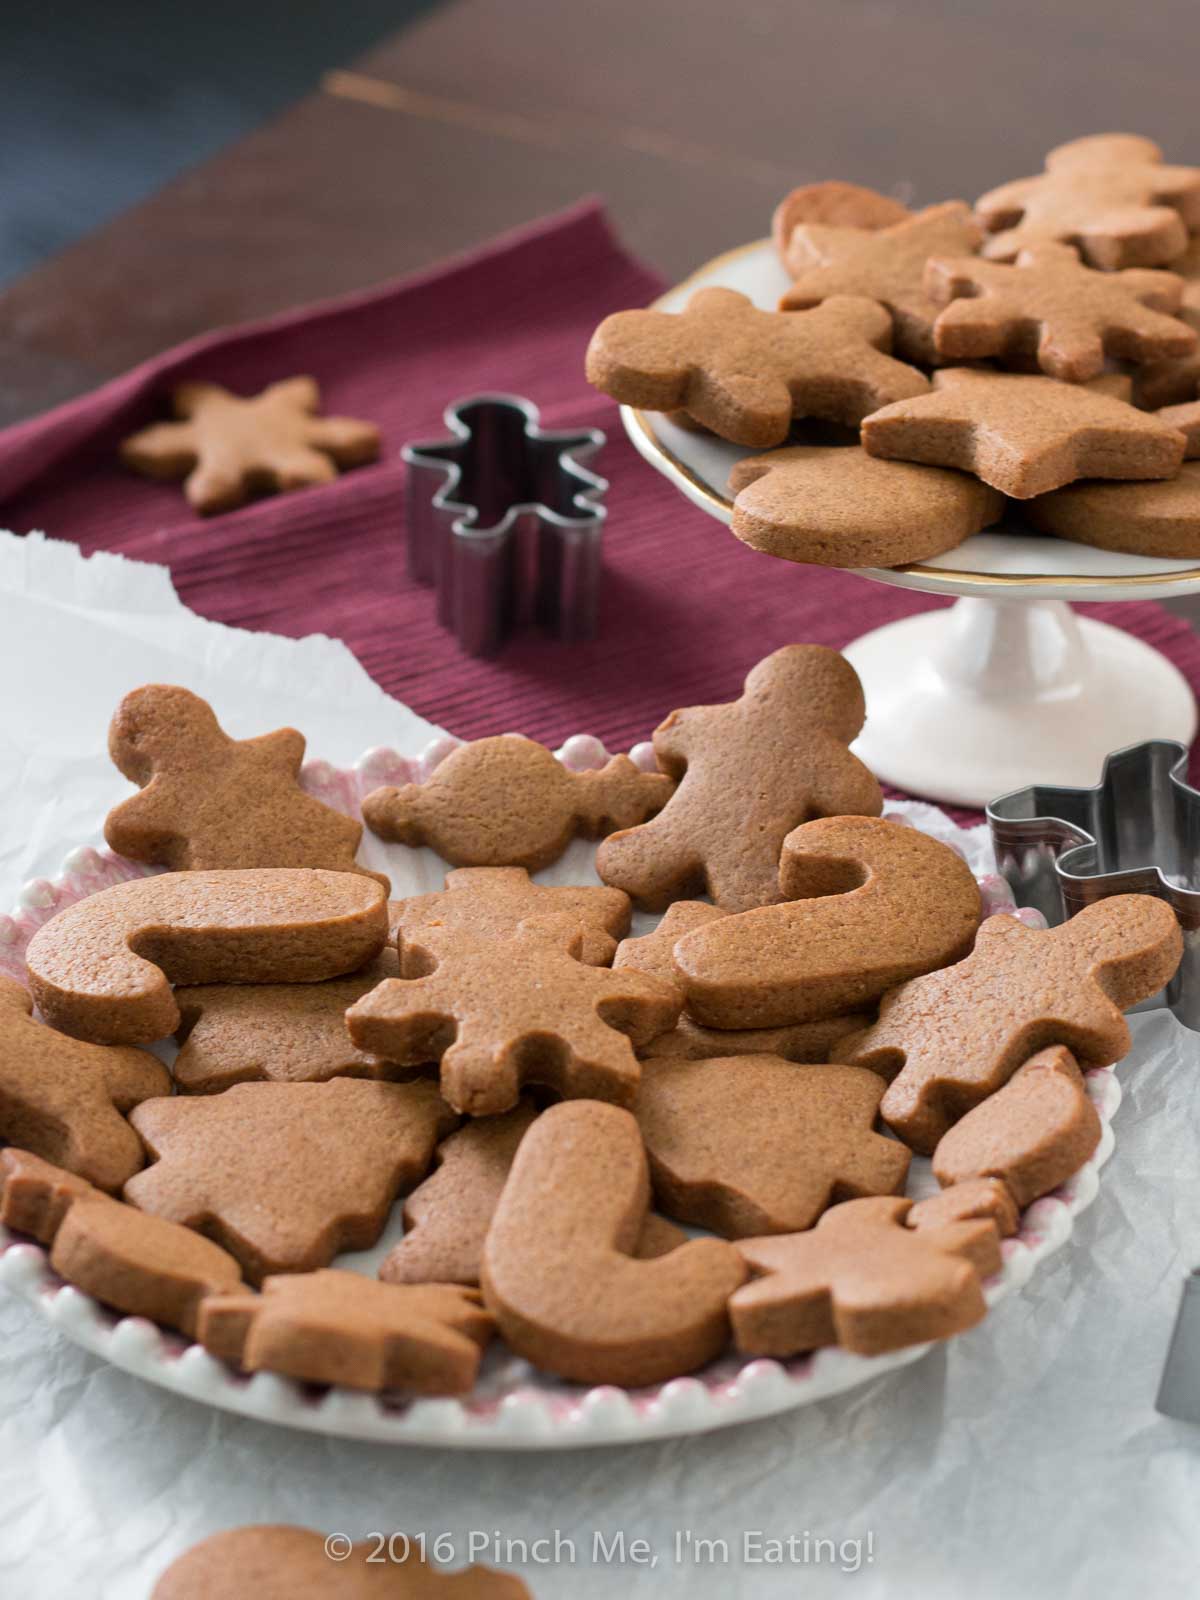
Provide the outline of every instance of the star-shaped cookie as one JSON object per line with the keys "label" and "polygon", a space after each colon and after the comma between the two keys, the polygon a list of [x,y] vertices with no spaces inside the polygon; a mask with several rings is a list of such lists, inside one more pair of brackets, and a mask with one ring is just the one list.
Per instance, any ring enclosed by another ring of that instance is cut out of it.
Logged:
{"label": "star-shaped cookie", "polygon": [[1025,500],[1081,478],[1152,479],[1174,477],[1183,461],[1186,441],[1182,433],[1102,389],[1063,383],[1049,377],[954,368],[935,373],[933,393],[885,407],[863,421],[862,443],[870,455],[964,469],[1010,497]]}
{"label": "star-shaped cookie", "polygon": [[1015,265],[976,257],[932,257],[926,266],[925,285],[932,298],[944,306],[933,329],[937,350],[944,359],[970,361],[994,357],[1023,369],[1033,360],[1044,373],[1067,382],[1084,382],[1102,373],[1105,357],[1139,363],[1184,357],[1197,348],[1197,332],[1173,314],[1182,304],[1183,280],[1168,272],[1134,268],[1106,274],[1084,266],[1071,246],[1048,242],[1020,251]]}
{"label": "star-shaped cookie", "polygon": [[932,256],[970,254],[977,249],[982,235],[966,204],[954,201],[928,207],[912,217],[876,231],[814,224],[793,228],[788,262],[795,281],[780,303],[783,310],[793,310],[815,306],[832,296],[864,295],[883,303],[893,315],[895,352],[908,359],[932,366],[940,362],[932,333],[939,309],[926,292],[923,279],[927,260]]}
{"label": "star-shaped cookie", "polygon": [[121,445],[121,461],[147,477],[185,480],[184,493],[194,509],[205,515],[236,508],[256,492],[282,492],[329,482],[343,469],[376,460],[380,450],[380,433],[373,424],[342,417],[318,417],[319,388],[311,377],[297,377],[273,384],[255,396],[241,397],[215,384],[194,382],[176,387],[171,398],[178,421],[155,424],[127,438]]}
{"label": "star-shaped cookie", "polygon": [[845,568],[892,567],[925,560],[951,549],[1001,517],[1004,498],[972,476],[935,467],[877,459],[858,447],[793,446],[737,461],[727,484],[734,498],[731,531],[750,548],[788,560]]}
{"label": "star-shaped cookie", "polygon": [[749,447],[767,448],[785,441],[793,418],[810,416],[852,425],[880,404],[926,391],[925,376],[887,354],[892,344],[891,319],[879,304],[857,292],[829,290],[815,298],[825,302],[801,317],[760,310],[745,296],[731,289],[712,287],[696,292],[681,313],[646,310],[621,312],[604,319],[593,336],[587,355],[587,379],[620,403],[664,411],[680,409],[723,438]]}
{"label": "star-shaped cookie", "polygon": [[1161,151],[1150,139],[1120,133],[1088,136],[1057,147],[1047,154],[1044,174],[1010,182],[989,191],[976,202],[976,213],[991,236],[984,243],[984,254],[996,260],[1011,260],[1024,248],[1050,240],[1077,245],[1085,261],[1102,270],[1166,265],[1185,252],[1189,230],[1200,227],[1200,168],[1163,165]]}

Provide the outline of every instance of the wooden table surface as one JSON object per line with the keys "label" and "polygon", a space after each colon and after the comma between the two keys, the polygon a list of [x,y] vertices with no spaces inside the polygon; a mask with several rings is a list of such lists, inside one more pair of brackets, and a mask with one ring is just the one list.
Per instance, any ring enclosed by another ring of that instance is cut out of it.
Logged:
{"label": "wooden table surface", "polygon": [[278,119],[0,292],[0,422],[34,413],[191,334],[397,276],[592,191],[605,195],[630,245],[673,277],[719,250],[765,233],[773,201],[792,184],[840,175],[918,202],[975,195],[996,182],[1038,170],[1045,148],[1075,135],[1114,128],[1149,133],[1179,162],[1200,158],[1195,67],[1196,11],[1191,1],[1031,0],[740,0],[455,0],[322,85]]}

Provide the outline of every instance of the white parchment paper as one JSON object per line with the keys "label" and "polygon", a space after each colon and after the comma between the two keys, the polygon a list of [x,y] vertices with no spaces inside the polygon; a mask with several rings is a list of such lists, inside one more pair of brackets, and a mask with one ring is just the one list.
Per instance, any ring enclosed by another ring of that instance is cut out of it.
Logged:
{"label": "white parchment paper", "polygon": [[[848,1396],[737,1429],[661,1444],[546,1456],[393,1449],[334,1441],[237,1419],[167,1395],[78,1351],[17,1298],[0,1296],[0,1595],[32,1600],[143,1600],[174,1555],[212,1531],[254,1521],[294,1521],[360,1538],[373,1530],[447,1535],[439,1554],[500,1562],[521,1571],[540,1600],[638,1595],[737,1597],[962,1597],[1032,1600],[1135,1595],[1164,1600],[1200,1594],[1200,1429],[1158,1417],[1152,1406],[1184,1272],[1200,1262],[1200,1041],[1162,1011],[1133,1018],[1136,1049],[1121,1070],[1126,1097],[1116,1119],[1117,1150],[1072,1240],[979,1328],[915,1364]],[[378,690],[339,642],[248,634],[197,619],[178,603],[165,571],[104,555],[85,562],[71,545],[0,536],[0,910],[30,876],[54,876],[68,848],[96,840],[103,812],[129,789],[104,754],[107,719],[123,691],[148,679],[184,683],[210,699],[229,730],[246,735],[290,722],[307,732],[310,753],[345,765],[376,743],[414,754],[438,731]]]}

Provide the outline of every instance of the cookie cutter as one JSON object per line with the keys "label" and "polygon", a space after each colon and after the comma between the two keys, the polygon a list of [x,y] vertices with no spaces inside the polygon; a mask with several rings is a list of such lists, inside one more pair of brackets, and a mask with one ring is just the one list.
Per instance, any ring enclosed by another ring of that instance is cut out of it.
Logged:
{"label": "cookie cutter", "polygon": [[1189,1272],[1182,1286],[1179,1307],[1155,1404],[1161,1414],[1186,1422],[1200,1423],[1200,1267]]}
{"label": "cookie cutter", "polygon": [[605,444],[601,430],[543,431],[537,406],[520,396],[486,392],[454,401],[443,414],[450,438],[407,444],[400,453],[407,467],[408,571],[416,581],[436,588],[438,622],[454,632],[463,651],[476,656],[493,655],[519,626],[532,621],[562,641],[577,642],[595,635],[601,566],[601,534],[607,512],[600,501],[609,483],[580,465]]}
{"label": "cookie cutter", "polygon": [[1037,907],[1053,927],[1098,900],[1117,894],[1148,893],[1163,899],[1173,908],[1184,936],[1184,952],[1180,967],[1165,992],[1165,1002],[1187,1028],[1200,1032],[1200,794],[1186,779],[1188,750],[1177,741],[1151,740],[1122,749],[1106,757],[1099,785],[1089,788],[1031,785],[995,799],[986,810],[999,871],[1010,885],[1018,905]]}

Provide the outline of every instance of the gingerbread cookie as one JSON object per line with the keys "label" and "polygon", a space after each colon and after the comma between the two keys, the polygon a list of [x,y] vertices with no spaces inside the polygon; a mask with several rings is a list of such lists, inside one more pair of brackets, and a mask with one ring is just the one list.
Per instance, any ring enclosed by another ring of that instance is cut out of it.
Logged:
{"label": "gingerbread cookie", "polygon": [[462,868],[447,874],[443,891],[407,898],[394,904],[394,919],[400,956],[400,975],[407,978],[426,975],[465,935],[489,938],[511,935],[523,920],[551,916],[572,919],[583,937],[579,957],[586,965],[603,966],[612,961],[617,939],[626,933],[630,919],[629,898],[618,890],[597,886],[535,884],[523,867]]}
{"label": "gingerbread cookie", "polygon": [[370,1248],[384,1227],[394,1198],[426,1175],[437,1140],[452,1129],[455,1119],[431,1083],[420,1081],[398,1084],[341,1077],[321,1084],[244,1083],[215,1096],[171,1098],[144,1102],[133,1118],[154,1162],[125,1185],[125,1198],[139,1208],[209,1234],[236,1257],[252,1282],[274,1272],[301,1272],[324,1266],[341,1251]]}
{"label": "gingerbread cookie", "polygon": [[51,1244],[67,1212],[76,1200],[99,1193],[90,1182],[13,1145],[0,1149],[0,1224],[15,1231],[29,1235],[42,1244]]}
{"label": "gingerbread cookie", "polygon": [[1185,461],[1200,457],[1200,399],[1185,403],[1161,408],[1156,414],[1164,424],[1183,434],[1185,441]]}
{"label": "gingerbread cookie", "polygon": [[993,358],[1025,368],[1031,360],[1043,372],[1066,382],[1084,382],[1103,372],[1105,357],[1137,363],[1187,356],[1197,348],[1197,332],[1172,314],[1180,309],[1184,282],[1172,273],[1139,269],[1103,273],[1084,266],[1072,247],[1048,241],[1019,252],[1015,265],[975,257],[931,258],[925,270],[925,289],[943,308],[933,330],[939,356],[951,361]]}
{"label": "gingerbread cookie", "polygon": [[715,1239],[693,1240],[655,1260],[636,1260],[632,1254],[648,1214],[649,1182],[645,1152],[634,1116],[620,1108],[589,1100],[556,1104],[537,1119],[521,1143],[485,1243],[482,1273],[483,1296],[510,1348],[544,1370],[581,1383],[639,1385],[657,1383],[693,1370],[717,1355],[728,1341],[727,1297],[744,1281],[745,1269],[733,1246]]}
{"label": "gingerbread cookie", "polygon": [[571,772],[543,745],[517,735],[506,735],[464,743],[440,763],[426,783],[376,789],[363,800],[363,814],[368,825],[379,837],[412,846],[429,845],[446,860],[460,866],[521,867],[535,872],[556,860],[576,835],[595,838],[615,828],[632,826],[657,812],[666,802],[674,786],[665,775],[640,771],[626,755],[613,756],[600,771]]}
{"label": "gingerbread cookie", "polygon": [[277,382],[254,396],[239,396],[215,384],[192,382],[175,387],[171,399],[177,421],[154,424],[127,438],[119,448],[122,462],[145,476],[160,479],[185,479],[184,491],[189,504],[203,515],[236,508],[258,492],[284,492],[332,481],[340,470],[377,460],[380,450],[380,434],[374,424],[343,417],[319,417],[319,387],[312,377],[297,377]]}
{"label": "gingerbread cookie", "polygon": [[784,442],[794,417],[814,416],[853,426],[877,406],[925,392],[929,385],[921,372],[891,357],[892,320],[879,304],[861,294],[830,292],[824,303],[801,317],[760,310],[745,296],[731,289],[714,287],[695,292],[682,312],[626,311],[609,316],[597,328],[587,352],[588,381],[621,403],[665,412],[681,408],[713,432],[737,444],[762,449]]}
{"label": "gingerbread cookie", "polygon": [[1010,1237],[1018,1231],[1019,1211],[1013,1196],[1001,1180],[990,1178],[969,1178],[953,1184],[915,1203],[904,1220],[909,1227],[941,1226],[947,1223],[984,1219],[993,1221],[1001,1238]]}
{"label": "gingerbread cookie", "polygon": [[640,1070],[633,1051],[676,1024],[681,998],[674,986],[641,974],[586,966],[576,958],[584,937],[569,917],[530,918],[509,938],[464,937],[427,977],[385,981],[348,1010],[347,1024],[354,1043],[402,1065],[440,1060],[442,1094],[455,1109],[473,1116],[500,1114],[516,1105],[524,1082],[540,1082],[571,1098],[584,1096],[628,1103],[636,1091]]}
{"label": "gingerbread cookie", "polygon": [[26,964],[35,1001],[50,1025],[74,1037],[112,1044],[146,1043],[175,1033],[182,1021],[170,984],[310,982],[354,972],[380,951],[388,932],[387,904],[381,886],[368,876],[311,869],[262,869],[173,873],[127,880],[63,909],[35,933],[26,950]]}
{"label": "gingerbread cookie", "polygon": [[838,1015],[875,1000],[895,984],[958,960],[970,949],[981,914],[981,895],[969,867],[955,850],[917,829],[881,818],[848,816],[819,819],[791,831],[783,843],[780,882],[788,901],[709,924],[683,936],[674,947],[675,968],[689,1011],[704,1024],[722,1028],[778,1026]]}
{"label": "gingerbread cookie", "polygon": [[976,213],[991,236],[984,243],[984,254],[995,260],[1010,261],[1024,248],[1050,241],[1075,245],[1087,263],[1106,272],[1129,267],[1154,267],[1170,263],[1185,251],[1189,229],[1200,228],[1200,169],[1162,165],[1162,153],[1150,139],[1120,133],[1083,137],[1049,151],[1043,175],[1009,182],[984,194],[976,203]]}
{"label": "gingerbread cookie", "polygon": [[779,859],[786,834],[817,815],[878,814],[883,802],[876,779],[846,747],[862,728],[865,712],[861,686],[853,668],[841,655],[822,646],[789,645],[773,653],[750,670],[741,699],[727,704],[675,710],[654,732],[654,747],[660,764],[679,786],[653,822],[611,836],[600,845],[595,863],[600,877],[652,911],[665,908],[672,900],[706,891],[721,908],[734,912],[779,901]]}
{"label": "gingerbread cookie", "polygon": [[448,1284],[401,1286],[385,1284],[350,1271],[321,1270],[265,1279],[261,1295],[248,1291],[211,1297],[202,1304],[198,1338],[212,1354],[247,1371],[271,1371],[306,1382],[332,1384],[370,1391],[399,1390],[412,1394],[441,1395],[466,1393],[474,1386],[482,1350],[490,1340],[493,1324],[476,1291]]}
{"label": "gingerbread cookie", "polygon": [[115,1191],[145,1163],[140,1141],[124,1116],[143,1100],[170,1093],[170,1076],[158,1058],[140,1049],[99,1046],[74,1039],[32,1020],[33,1001],[28,991],[15,981],[0,976],[0,1137],[84,1178],[104,1190]]}
{"label": "gingerbread cookie", "polygon": [[[1132,373],[1132,398],[1139,407],[1150,410],[1194,400],[1200,392],[1200,347],[1191,354],[1141,365]],[[1187,299],[1190,292],[1200,300],[1200,283],[1185,283],[1184,302],[1179,313],[1179,320],[1200,336],[1200,304],[1189,305]]]}
{"label": "gingerbread cookie", "polygon": [[904,1146],[873,1131],[876,1113],[885,1086],[876,1073],[833,1065],[798,1066],[775,1057],[752,1055],[728,1059],[657,1061],[646,1065],[635,1110],[649,1159],[654,1195],[667,1215],[731,1238],[807,1229],[834,1202],[867,1195],[894,1194],[902,1191],[911,1158]]}
{"label": "gingerbread cookie", "polygon": [[897,200],[865,187],[839,180],[828,180],[795,188],[780,201],[772,216],[772,239],[781,261],[790,269],[790,249],[792,233],[797,227],[807,224],[822,224],[836,227],[875,230],[906,220],[911,214],[907,207]]}
{"label": "gingerbread cookie", "polygon": [[969,1112],[942,1137],[934,1153],[933,1171],[942,1185],[958,1185],[977,1178],[1000,1178],[1021,1209],[1059,1186],[1090,1159],[1102,1139],[1102,1126],[1074,1057],[1063,1046],[1054,1046],[1031,1057],[1000,1090]]}
{"label": "gingerbread cookie", "polygon": [[868,1198],[836,1205],[808,1232],[742,1241],[737,1248],[757,1277],[732,1295],[729,1307],[737,1348],[746,1355],[782,1357],[835,1344],[864,1356],[950,1336],[976,1325],[987,1312],[980,1280],[1000,1267],[999,1241],[990,1218],[909,1229],[904,1223],[913,1202],[905,1198]]}
{"label": "gingerbread cookie", "polygon": [[391,1536],[386,1561],[378,1562],[379,1540],[373,1537],[351,1547],[343,1560],[332,1560],[324,1534],[299,1527],[262,1525],[235,1529],[211,1536],[178,1557],[159,1579],[150,1600],[231,1600],[238,1596],[253,1596],[255,1600],[531,1600],[530,1590],[517,1576],[476,1565],[449,1574],[428,1565],[424,1558],[424,1541],[415,1535],[401,1543],[402,1535]]}
{"label": "gingerbread cookie", "polygon": [[[233,740],[221,728],[209,704],[183,687],[153,684],[129,692],[120,703],[109,729],[109,750],[113,763],[141,791],[109,812],[104,833],[110,847],[127,858],[181,870],[263,867],[318,867],[347,872],[365,872],[355,860],[363,826],[327,806],[300,788],[299,776],[306,743],[303,735],[290,727],[244,741]],[[372,873],[387,890],[388,879]]]}
{"label": "gingerbread cookie", "polygon": [[811,307],[840,295],[867,296],[884,304],[892,316],[896,354],[928,366],[939,362],[932,330],[939,310],[924,288],[925,263],[932,256],[973,254],[983,236],[967,205],[954,201],[932,206],[878,231],[867,232],[858,228],[806,225],[792,228],[786,264],[795,281],[780,303],[783,311]]}
{"label": "gingerbread cookie", "polygon": [[1043,375],[1023,375],[954,368],[934,374],[934,392],[884,408],[863,420],[862,441],[870,455],[958,468],[971,472],[1006,495],[1025,500],[1081,478],[1153,479],[1174,477],[1183,459],[1185,438],[1154,416],[1138,410],[1105,390],[1061,383]]}
{"label": "gingerbread cookie", "polygon": [[1175,478],[1164,481],[1137,483],[1077,483],[1030,502],[1024,510],[1029,523],[1040,531],[1100,548],[1149,556],[1182,559],[1200,557],[1200,462],[1186,461]]}
{"label": "gingerbread cookie", "polygon": [[1129,1051],[1131,1039],[1122,1011],[1156,993],[1172,976],[1182,958],[1182,933],[1172,910],[1163,900],[1139,894],[1114,896],[1091,905],[1059,927],[1032,930],[1009,915],[993,915],[981,924],[972,954],[958,964],[904,983],[884,998],[878,1022],[861,1035],[849,1037],[836,1047],[834,1055],[894,1078],[880,1106],[883,1117],[913,1150],[931,1154],[952,1123],[1003,1086],[1030,1055],[1052,1043],[1065,1043],[1085,1067],[1109,1065]]}
{"label": "gingerbread cookie", "polygon": [[847,568],[897,566],[927,560],[954,547],[1003,516],[1004,498],[975,478],[941,468],[877,459],[858,447],[793,446],[736,462],[727,484],[734,501],[731,525],[734,534],[752,549],[787,560]]}
{"label": "gingerbread cookie", "polygon": [[172,1067],[175,1085],[184,1094],[213,1094],[242,1081],[322,1082],[336,1076],[395,1078],[406,1074],[379,1057],[354,1047],[344,1026],[346,1009],[385,978],[400,974],[396,951],[385,948],[375,960],[350,977],[308,984],[223,984],[190,986],[175,992],[182,1019],[176,1036],[181,1046]]}

